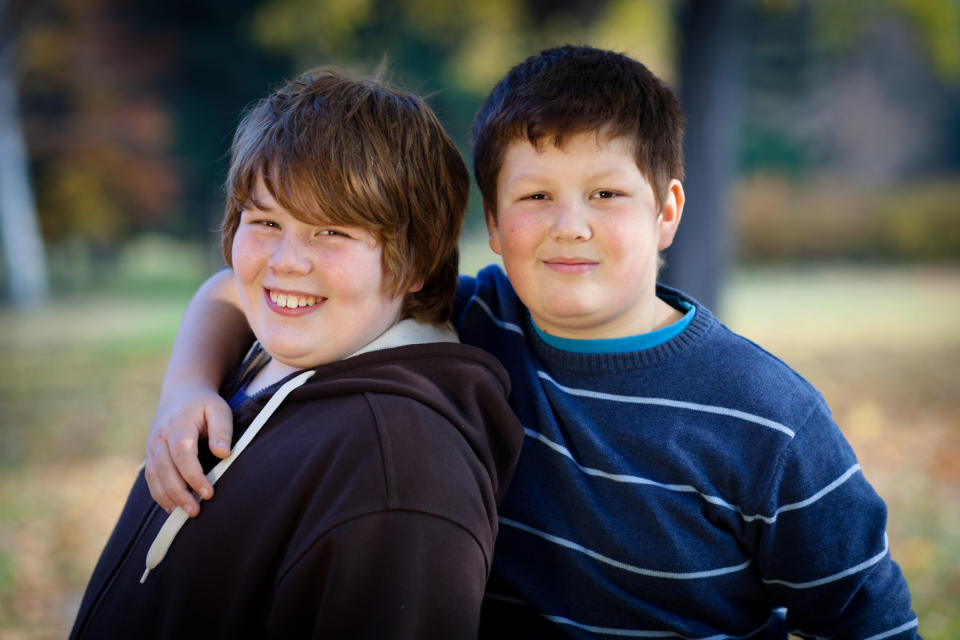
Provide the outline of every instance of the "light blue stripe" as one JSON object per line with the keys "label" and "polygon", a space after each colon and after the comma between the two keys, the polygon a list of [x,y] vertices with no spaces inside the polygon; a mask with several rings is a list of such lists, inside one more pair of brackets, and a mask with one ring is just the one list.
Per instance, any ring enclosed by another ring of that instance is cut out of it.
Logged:
{"label": "light blue stripe", "polygon": [[707,578],[733,573],[743,570],[751,564],[750,559],[739,565],[695,572],[668,572],[643,568],[632,565],[610,558],[567,539],[561,538],[501,516],[498,522],[532,534],[556,544],[584,554],[596,560],[623,570],[642,575],[660,578],[684,580]]}
{"label": "light blue stripe", "polygon": [[918,627],[918,619],[914,617],[914,619],[900,626],[864,639],[865,640],[881,640],[893,636],[910,629]]}
{"label": "light blue stripe", "polygon": [[[561,616],[551,615],[537,611],[543,617],[553,622],[570,626],[597,634],[621,637],[666,638],[678,638],[682,640],[746,640],[767,628],[776,617],[772,616],[760,627],[744,636],[732,636],[725,634],[719,634],[708,636],[686,636],[670,631],[641,630],[598,626],[583,624]],[[519,599],[487,592],[484,596],[492,600],[529,607],[529,604]]]}
{"label": "light blue stripe", "polygon": [[672,638],[678,638],[682,640],[747,640],[768,627],[772,619],[767,621],[763,626],[745,635],[739,636],[733,636],[726,634],[717,634],[709,636],[694,637],[681,635],[677,633],[668,631],[649,631],[609,628],[580,624],[566,618],[542,614],[549,620],[599,634],[627,637]]}
{"label": "light blue stripe", "polygon": [[558,383],[547,373],[543,371],[538,371],[538,376],[550,382],[563,391],[571,395],[627,403],[666,406],[728,416],[761,425],[781,432],[792,438],[796,435],[793,430],[777,422],[739,410],[717,406],[659,398],[628,396],[567,387]]}
{"label": "light blue stripe", "polygon": [[501,320],[495,316],[485,301],[475,295],[471,299],[467,306],[471,303],[475,303],[482,308],[494,323],[498,326],[505,329],[519,334],[524,336],[522,328],[515,324]]}
{"label": "light blue stripe", "polygon": [[706,501],[731,510],[740,513],[740,508],[727,502],[719,497],[702,493],[691,485],[675,484],[667,484],[638,476],[623,474],[615,474],[584,466],[578,462],[567,448],[528,428],[524,428],[525,434],[529,437],[536,439],[570,460],[585,474],[617,482],[653,486],[676,492],[695,493]]}
{"label": "light blue stripe", "polygon": [[813,581],[798,583],[775,579],[763,579],[764,584],[774,584],[781,585],[796,589],[804,589],[816,587],[836,581],[860,572],[876,564],[886,556],[888,552],[888,541],[886,533],[884,535],[884,547],[882,551],[873,557],[855,566],[835,574]]}
{"label": "light blue stripe", "polygon": [[772,524],[779,514],[788,511],[800,509],[816,502],[846,482],[847,480],[861,469],[860,465],[855,463],[839,477],[818,492],[803,501],[782,506],[776,510],[773,517],[759,516],[744,516],[745,520],[760,519]]}
{"label": "light blue stripe", "polygon": [[760,520],[768,524],[773,524],[781,513],[806,507],[816,502],[840,486],[861,468],[859,464],[854,465],[838,478],[812,496],[800,502],[785,505],[776,510],[773,516],[768,516],[757,514],[748,515],[743,513],[741,507],[728,502],[721,497],[703,493],[693,486],[684,484],[667,484],[639,476],[624,474],[617,474],[582,465],[566,447],[529,428],[524,428],[525,435],[537,440],[571,461],[584,474],[620,483],[652,486],[675,492],[695,494],[707,502],[737,513],[745,521]]}
{"label": "light blue stripe", "polygon": [[[882,640],[914,628],[918,627],[918,620],[915,616],[912,620],[897,627],[865,638],[862,640]],[[790,630],[791,634],[812,638],[814,640],[830,640],[830,638],[825,636],[816,636],[798,629]]]}

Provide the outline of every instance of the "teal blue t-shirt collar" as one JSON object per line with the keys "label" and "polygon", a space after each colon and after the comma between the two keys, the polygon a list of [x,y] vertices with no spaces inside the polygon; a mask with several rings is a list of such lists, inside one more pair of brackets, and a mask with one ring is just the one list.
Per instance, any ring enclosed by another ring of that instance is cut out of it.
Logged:
{"label": "teal blue t-shirt collar", "polygon": [[668,294],[658,294],[660,298],[675,308],[685,312],[683,318],[665,327],[647,333],[619,338],[586,340],[563,338],[550,335],[542,331],[531,319],[531,323],[541,339],[551,347],[568,352],[586,354],[623,353],[645,350],[665,343],[682,333],[692,321],[696,312],[696,307],[685,300]]}

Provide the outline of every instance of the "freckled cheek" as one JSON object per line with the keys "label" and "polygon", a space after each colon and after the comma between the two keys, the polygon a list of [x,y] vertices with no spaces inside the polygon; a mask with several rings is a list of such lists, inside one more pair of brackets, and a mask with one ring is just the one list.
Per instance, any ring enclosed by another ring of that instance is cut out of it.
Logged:
{"label": "freckled cheek", "polygon": [[251,234],[239,232],[234,237],[231,252],[234,271],[242,282],[250,282],[258,271],[262,269],[269,257],[269,250]]}
{"label": "freckled cheek", "polygon": [[232,267],[237,277],[241,282],[246,279],[250,269],[251,257],[251,253],[249,243],[244,234],[238,232],[234,238],[231,249]]}
{"label": "freckled cheek", "polygon": [[365,294],[368,290],[380,288],[383,278],[382,266],[378,254],[372,255],[366,251],[355,252],[347,251],[325,251],[317,259],[317,272],[323,274],[323,279],[327,286],[335,288],[343,296],[355,296]]}

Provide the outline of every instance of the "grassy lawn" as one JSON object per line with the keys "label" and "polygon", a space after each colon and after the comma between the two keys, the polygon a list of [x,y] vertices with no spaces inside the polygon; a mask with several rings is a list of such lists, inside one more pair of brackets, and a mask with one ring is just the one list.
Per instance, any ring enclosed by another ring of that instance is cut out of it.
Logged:
{"label": "grassy lawn", "polygon": [[[719,313],[723,320],[792,364],[824,392],[871,481],[889,505],[891,550],[910,582],[925,639],[944,640],[960,637],[956,602],[960,601],[960,414],[960,269],[785,269],[739,272],[731,281]],[[0,640],[62,638],[70,627],[85,583],[119,511],[142,455],[144,438],[154,411],[170,344],[190,291],[153,296],[97,295],[57,299],[44,308],[20,315],[0,309],[0,343],[5,365],[0,371]]]}

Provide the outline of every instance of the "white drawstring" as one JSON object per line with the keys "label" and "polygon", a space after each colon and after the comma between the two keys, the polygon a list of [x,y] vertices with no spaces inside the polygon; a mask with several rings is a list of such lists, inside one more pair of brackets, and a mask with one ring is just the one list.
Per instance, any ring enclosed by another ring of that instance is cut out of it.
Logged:
{"label": "white drawstring", "polygon": [[[243,451],[290,392],[305,383],[316,371],[310,370],[302,373],[284,384],[276,391],[237,442],[230,455],[219,462],[205,477],[214,485],[232,463]],[[162,561],[177,534],[188,519],[186,512],[179,505],[170,514],[148,550],[146,558],[146,568],[139,582],[144,583],[150,571]]]}

